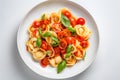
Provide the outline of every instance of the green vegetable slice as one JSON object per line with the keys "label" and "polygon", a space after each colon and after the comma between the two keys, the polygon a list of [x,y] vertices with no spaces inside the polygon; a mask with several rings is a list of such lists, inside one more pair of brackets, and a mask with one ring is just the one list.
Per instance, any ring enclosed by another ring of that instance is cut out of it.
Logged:
{"label": "green vegetable slice", "polygon": [[73,48],[71,44],[70,43],[67,47],[67,51],[66,49],[67,53],[71,52]]}
{"label": "green vegetable slice", "polygon": [[70,25],[70,20],[63,14],[61,14],[61,21],[62,23],[65,27],[69,27]]}
{"label": "green vegetable slice", "polygon": [[71,32],[73,33],[76,32],[76,29],[71,27],[66,28]]}
{"label": "green vegetable slice", "polygon": [[44,13],[41,17],[42,21],[43,20],[45,19],[45,15]]}
{"label": "green vegetable slice", "polygon": [[65,58],[66,58],[70,57],[72,53],[70,52],[65,54]]}
{"label": "green vegetable slice", "polygon": [[55,47],[59,45],[59,41],[57,37],[53,36],[51,36],[52,41],[53,40],[51,44],[54,48]]}
{"label": "green vegetable slice", "polygon": [[37,38],[36,44],[38,48],[39,47],[40,47],[42,43],[42,42],[41,38]]}
{"label": "green vegetable slice", "polygon": [[51,35],[51,33],[50,32],[46,32],[41,36],[46,37],[50,37]]}
{"label": "green vegetable slice", "polygon": [[39,27],[38,32],[39,30],[39,35],[43,36],[42,35],[42,31]]}
{"label": "green vegetable slice", "polygon": [[60,62],[57,67],[57,73],[59,73],[63,71],[66,67],[66,61],[64,60]]}

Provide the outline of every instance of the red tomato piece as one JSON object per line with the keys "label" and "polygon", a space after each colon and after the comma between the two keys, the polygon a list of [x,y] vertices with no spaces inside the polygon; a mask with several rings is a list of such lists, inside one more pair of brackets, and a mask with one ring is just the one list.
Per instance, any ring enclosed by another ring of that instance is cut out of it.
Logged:
{"label": "red tomato piece", "polygon": [[80,42],[80,44],[83,48],[87,48],[89,46],[89,42],[87,41],[84,41]]}
{"label": "red tomato piece", "polygon": [[62,25],[59,23],[54,23],[52,26],[53,31],[57,32],[62,31]]}
{"label": "red tomato piece", "polygon": [[85,40],[86,39],[82,36],[76,35],[75,37],[79,42],[80,40],[80,42]]}
{"label": "red tomato piece", "polygon": [[67,37],[66,40],[68,44],[75,44],[76,43],[76,39],[73,37]]}
{"label": "red tomato piece", "polygon": [[40,61],[40,63],[42,67],[46,67],[49,63],[48,57],[47,59],[46,57]]}
{"label": "red tomato piece", "polygon": [[66,53],[66,49],[62,49],[61,51],[61,55],[64,60],[64,56]]}
{"label": "red tomato piece", "polygon": [[33,27],[36,28],[38,28],[40,26],[40,22],[38,21],[34,21],[33,23]]}
{"label": "red tomato piece", "polygon": [[74,51],[74,55],[77,57],[81,57],[82,59],[83,55],[83,51],[81,50],[80,52],[76,51],[75,53]]}
{"label": "red tomato piece", "polygon": [[45,50],[49,49],[48,48],[48,45],[46,41],[42,40],[41,48]]}
{"label": "red tomato piece", "polygon": [[65,38],[71,36],[71,33],[68,29],[64,29],[64,30],[57,33],[59,39]]}
{"label": "red tomato piece", "polygon": [[59,47],[62,49],[66,49],[67,45],[67,43],[65,39],[60,39],[60,43]]}
{"label": "red tomato piece", "polygon": [[74,17],[70,17],[69,19],[72,26],[73,28],[76,24],[76,19]]}
{"label": "red tomato piece", "polygon": [[59,47],[55,47],[54,49],[55,53],[55,56],[59,56],[60,54],[60,48]]}
{"label": "red tomato piece", "polygon": [[77,24],[84,25],[85,23],[85,19],[83,18],[78,18],[77,20]]}
{"label": "red tomato piece", "polygon": [[63,12],[64,15],[69,18],[70,16],[71,18],[71,13],[70,12],[66,10],[66,11]]}
{"label": "red tomato piece", "polygon": [[38,37],[36,35],[38,31],[38,29],[34,29],[36,30],[33,30],[32,34],[34,37]]}

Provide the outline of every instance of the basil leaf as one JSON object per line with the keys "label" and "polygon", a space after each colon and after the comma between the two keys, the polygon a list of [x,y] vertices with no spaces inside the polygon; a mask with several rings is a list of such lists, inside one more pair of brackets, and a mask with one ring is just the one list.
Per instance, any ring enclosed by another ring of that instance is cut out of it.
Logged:
{"label": "basil leaf", "polygon": [[59,45],[60,44],[55,42],[51,44],[54,48],[55,47]]}
{"label": "basil leaf", "polygon": [[63,71],[66,67],[66,61],[64,60],[60,62],[57,67],[57,73],[59,73]]}
{"label": "basil leaf", "polygon": [[39,27],[38,32],[39,30],[39,35],[43,36],[42,35],[42,31]]}
{"label": "basil leaf", "polygon": [[67,53],[71,52],[73,48],[71,44],[70,43],[67,47],[67,51],[66,49]]}
{"label": "basil leaf", "polygon": [[59,43],[59,41],[57,37],[55,36],[51,36],[51,38],[54,42]]}
{"label": "basil leaf", "polygon": [[70,25],[70,20],[63,14],[61,14],[61,21],[62,23],[65,27],[69,27]]}
{"label": "basil leaf", "polygon": [[83,58],[84,61],[86,56],[86,51]]}
{"label": "basil leaf", "polygon": [[70,27],[66,28],[71,32],[73,33],[77,30],[74,28]]}
{"label": "basil leaf", "polygon": [[46,32],[41,36],[46,37],[50,37],[51,35],[51,33],[50,32]]}
{"label": "basil leaf", "polygon": [[38,48],[39,47],[40,47],[42,43],[42,42],[41,38],[37,38],[36,44]]}
{"label": "basil leaf", "polygon": [[43,20],[45,19],[45,15],[44,13],[41,17],[42,21]]}
{"label": "basil leaf", "polygon": [[59,41],[57,37],[53,36],[51,36],[52,41],[53,40],[51,44],[54,48],[55,47],[58,46],[60,42]]}
{"label": "basil leaf", "polygon": [[70,57],[72,53],[70,52],[65,54],[65,58],[66,58]]}

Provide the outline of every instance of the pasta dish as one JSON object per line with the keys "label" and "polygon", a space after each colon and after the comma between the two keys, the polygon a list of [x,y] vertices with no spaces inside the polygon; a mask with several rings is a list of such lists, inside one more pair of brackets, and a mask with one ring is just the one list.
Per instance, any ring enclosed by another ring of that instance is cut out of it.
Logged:
{"label": "pasta dish", "polygon": [[89,39],[91,35],[92,32],[88,29],[85,24],[86,24],[86,20],[82,17],[78,17],[74,16],[70,10],[66,8],[62,8],[57,12],[53,12],[50,14],[46,14],[46,13],[41,16],[42,17],[38,19],[33,21],[28,30],[29,36],[29,38],[26,43],[26,49],[32,56],[35,61],[39,62],[42,67],[46,67],[49,65],[57,68],[57,73],[60,73],[67,67],[75,65],[76,63],[85,59],[86,51],[89,46],[90,46]]}

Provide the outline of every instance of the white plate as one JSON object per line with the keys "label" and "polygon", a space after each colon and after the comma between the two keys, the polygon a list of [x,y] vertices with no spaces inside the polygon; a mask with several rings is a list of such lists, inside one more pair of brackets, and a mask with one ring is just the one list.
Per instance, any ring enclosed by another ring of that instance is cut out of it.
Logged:
{"label": "white plate", "polygon": [[[28,13],[19,27],[18,32],[17,39],[17,43],[20,55],[25,64],[33,71],[38,74],[45,77],[54,79],[58,79],[69,78],[81,73],[82,72],[87,68],[88,68],[96,56],[99,44],[99,35],[97,26],[94,20],[90,14],[89,13],[89,12],[84,9],[84,8],[77,4],[71,1],[63,0],[49,0],[51,1],[46,1],[42,3],[41,3],[36,6]],[[56,69],[57,68],[53,68],[49,66],[45,68],[42,68],[39,64],[38,62],[33,61],[32,56],[31,58],[31,54],[26,51],[26,47],[25,44],[28,39],[28,35],[27,31],[30,25],[33,21],[33,20],[37,19],[44,13],[50,13],[54,11],[56,11],[56,12],[61,8],[62,8],[65,7],[69,8],[74,15],[78,17],[84,17],[86,20],[86,24],[92,32],[92,35],[90,39],[90,44],[91,44],[88,50],[87,51],[86,57],[84,61],[77,62],[74,66],[67,68],[62,72],[63,73],[57,74]]]}

